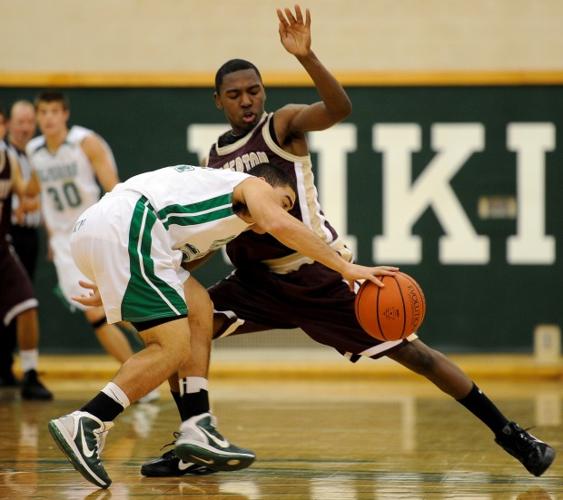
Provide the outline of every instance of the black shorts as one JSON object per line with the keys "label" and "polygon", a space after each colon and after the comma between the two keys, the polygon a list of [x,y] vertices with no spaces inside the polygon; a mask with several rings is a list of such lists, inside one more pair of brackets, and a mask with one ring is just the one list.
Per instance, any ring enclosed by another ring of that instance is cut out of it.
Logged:
{"label": "black shorts", "polygon": [[38,307],[38,302],[34,294],[31,282],[23,266],[11,246],[2,246],[0,249],[0,319],[4,325],[8,325],[11,321],[21,313],[27,310]]}
{"label": "black shorts", "polygon": [[215,333],[215,338],[233,334],[247,333],[271,329],[301,328],[309,337],[318,342],[332,347],[352,361],[356,361],[362,356],[378,358],[416,338],[415,334],[401,341],[382,342],[368,335],[361,327],[357,321],[354,310],[355,295],[343,280],[340,274],[318,263],[301,266],[299,270],[286,274],[276,274],[271,272],[264,266],[259,265],[243,269],[239,269],[209,289],[216,313],[226,316],[229,320],[222,330]]}
{"label": "black shorts", "polygon": [[29,227],[16,225],[12,225],[10,232],[13,246],[21,262],[32,281],[34,277],[39,251],[39,230],[34,227]]}

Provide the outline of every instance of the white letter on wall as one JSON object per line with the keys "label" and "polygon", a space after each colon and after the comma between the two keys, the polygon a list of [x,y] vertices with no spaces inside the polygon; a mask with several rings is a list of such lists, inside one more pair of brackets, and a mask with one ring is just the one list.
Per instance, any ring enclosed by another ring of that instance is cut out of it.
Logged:
{"label": "white letter on wall", "polygon": [[481,264],[489,262],[489,241],[487,237],[477,235],[449,182],[474,152],[481,151],[484,146],[484,127],[480,123],[467,124],[435,124],[431,128],[432,148],[438,152],[413,184],[412,181],[411,154],[421,149],[421,129],[417,124],[380,124],[373,127],[372,137],[374,149],[383,153],[383,234],[373,240],[374,262],[417,264],[422,260],[421,238],[412,234],[412,227],[430,205],[446,234],[439,240],[439,261],[445,264]]}
{"label": "white letter on wall", "polygon": [[189,152],[198,154],[199,164],[204,160],[207,162],[207,158],[212,145],[217,141],[218,137],[229,129],[229,126],[225,124],[195,124],[187,126],[187,148]]}
{"label": "white letter on wall", "polygon": [[517,152],[517,234],[508,238],[507,245],[507,261],[511,264],[553,264],[555,260],[555,237],[545,235],[545,153],[555,149],[555,128],[553,123],[510,123],[507,128],[507,146],[509,150]]}

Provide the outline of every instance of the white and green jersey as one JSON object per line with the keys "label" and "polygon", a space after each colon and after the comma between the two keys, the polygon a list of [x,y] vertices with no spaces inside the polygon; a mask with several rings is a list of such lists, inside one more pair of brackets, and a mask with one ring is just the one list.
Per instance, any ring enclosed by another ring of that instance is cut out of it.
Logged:
{"label": "white and green jersey", "polygon": [[187,165],[178,165],[163,168],[135,176],[115,187],[111,194],[117,194],[122,191],[133,191],[143,195],[147,201],[141,203],[146,209],[153,211],[168,233],[171,249],[183,251],[185,261],[198,259],[226,244],[248,228],[249,224],[236,215],[233,210],[233,189],[250,175],[227,170],[219,170]]}
{"label": "white and green jersey", "polygon": [[[37,171],[41,184],[41,198],[43,215],[50,232],[56,234],[70,234],[77,218],[84,210],[98,201],[101,191],[91,164],[81,147],[81,143],[88,135],[95,134],[91,130],[78,126],[73,126],[69,131],[65,140],[54,154],[48,150],[44,136],[39,136],[28,143],[26,150],[31,164]],[[113,156],[108,146],[104,143],[110,156],[113,161]]]}

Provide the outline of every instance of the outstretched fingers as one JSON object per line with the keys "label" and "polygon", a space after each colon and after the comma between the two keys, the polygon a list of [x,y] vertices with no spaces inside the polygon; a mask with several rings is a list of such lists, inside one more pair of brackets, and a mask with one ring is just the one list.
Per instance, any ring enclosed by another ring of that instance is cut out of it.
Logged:
{"label": "outstretched fingers", "polygon": [[376,285],[380,287],[384,287],[384,284],[382,280],[378,279],[378,276],[392,276],[396,275],[400,268],[393,266],[378,266],[376,267],[365,268],[367,271],[365,278],[372,282]]}
{"label": "outstretched fingers", "polygon": [[299,24],[303,24],[303,17],[302,12],[300,6],[296,4],[295,7],[295,16],[296,20]]}
{"label": "outstretched fingers", "polygon": [[389,266],[378,266],[378,267],[374,269],[378,270],[376,272],[377,275],[383,275],[394,276],[399,271],[399,267]]}
{"label": "outstretched fingers", "polygon": [[297,21],[291,10],[292,9],[286,8],[284,10],[286,16],[289,21],[290,25],[291,23],[292,25],[297,23]]}
{"label": "outstretched fingers", "polygon": [[79,283],[81,287],[89,289],[93,291],[95,291],[97,290],[97,286],[93,283],[87,282],[88,281],[79,280]]}
{"label": "outstretched fingers", "polygon": [[286,29],[289,27],[289,23],[285,17],[281,9],[277,8],[279,9],[276,9],[277,15],[280,22],[280,31],[282,28]]}
{"label": "outstretched fingers", "polygon": [[378,279],[375,275],[369,274],[368,274],[366,278],[367,279],[372,282],[376,285],[380,287],[384,287],[384,285],[382,281]]}
{"label": "outstretched fingers", "polygon": [[92,283],[81,280],[79,280],[79,283],[82,287],[90,290],[90,293],[88,295],[84,294],[76,296],[71,297],[72,300],[81,304],[88,307],[98,307],[103,305],[99,291],[96,285]]}

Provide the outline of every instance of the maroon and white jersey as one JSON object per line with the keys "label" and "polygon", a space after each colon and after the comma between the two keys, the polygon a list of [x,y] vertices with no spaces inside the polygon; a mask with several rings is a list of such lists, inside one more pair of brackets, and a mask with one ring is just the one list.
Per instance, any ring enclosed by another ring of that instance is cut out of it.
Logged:
{"label": "maroon and white jersey", "polygon": [[8,246],[7,237],[11,224],[11,205],[12,183],[11,171],[10,154],[4,142],[0,140],[0,252],[7,250]]}
{"label": "maroon and white jersey", "polygon": [[[318,194],[315,185],[310,155],[296,156],[282,149],[276,140],[273,122],[274,113],[265,113],[257,125],[245,135],[239,138],[233,136],[231,131],[222,135],[210,150],[207,167],[222,168],[245,172],[260,163],[269,163],[282,169],[294,180],[297,187],[297,200],[290,213],[310,228],[324,241],[345,257],[351,259],[351,254],[325,217],[318,201]],[[259,262],[268,265],[271,271],[283,274],[296,270],[303,264],[312,263],[312,259],[304,256],[285,246],[269,234],[261,235],[249,231],[242,234],[227,245],[227,252],[235,267],[242,267]]]}

